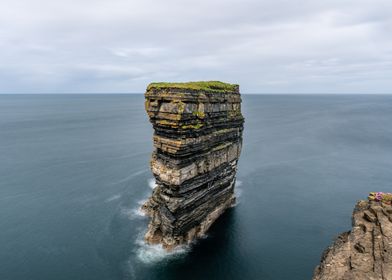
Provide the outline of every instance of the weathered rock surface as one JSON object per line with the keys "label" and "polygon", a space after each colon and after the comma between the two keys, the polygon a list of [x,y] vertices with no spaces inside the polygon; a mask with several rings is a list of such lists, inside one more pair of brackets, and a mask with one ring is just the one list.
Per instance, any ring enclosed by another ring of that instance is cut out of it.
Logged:
{"label": "weathered rock surface", "polygon": [[157,186],[153,191],[152,195],[142,208],[151,218],[145,238],[148,243],[161,243],[165,248],[170,249],[178,245],[189,243],[194,239],[205,234],[209,227],[224,211],[235,204],[234,188],[237,164],[241,149],[244,118],[241,113],[241,99],[238,86],[217,82],[195,82],[191,83],[154,83],[149,85],[145,94],[145,104],[147,112],[154,129],[154,150],[151,161],[151,168],[156,180]]}
{"label": "weathered rock surface", "polygon": [[352,218],[352,230],[341,234],[335,241],[324,253],[322,257],[321,263],[315,270],[313,280],[329,280],[352,279],[360,280],[365,279],[369,280],[378,279],[392,279],[392,205],[379,201],[359,201],[354,210]]}

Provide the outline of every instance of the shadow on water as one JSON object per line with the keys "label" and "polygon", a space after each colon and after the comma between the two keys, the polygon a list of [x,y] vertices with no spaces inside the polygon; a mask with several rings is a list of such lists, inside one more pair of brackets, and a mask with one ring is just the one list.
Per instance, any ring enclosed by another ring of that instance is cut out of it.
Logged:
{"label": "shadow on water", "polygon": [[191,251],[183,257],[167,262],[160,263],[150,269],[150,273],[146,279],[251,279],[249,268],[244,261],[246,258],[237,258],[232,256],[239,256],[241,253],[238,246],[240,236],[236,234],[239,230],[240,225],[237,216],[237,207],[228,210],[214,223],[208,232],[208,237],[197,241],[192,247]]}

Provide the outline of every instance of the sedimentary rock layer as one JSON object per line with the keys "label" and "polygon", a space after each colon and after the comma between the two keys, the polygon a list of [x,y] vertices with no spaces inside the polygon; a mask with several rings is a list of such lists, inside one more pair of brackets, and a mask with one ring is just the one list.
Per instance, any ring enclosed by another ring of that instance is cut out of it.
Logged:
{"label": "sedimentary rock layer", "polygon": [[321,263],[315,270],[313,280],[329,280],[352,279],[359,280],[392,279],[392,205],[378,201],[360,201],[356,204],[352,219],[352,230],[341,234],[335,241],[324,253],[322,257]]}
{"label": "sedimentary rock layer", "polygon": [[244,120],[241,111],[241,99],[238,86],[217,82],[194,82],[190,83],[154,83],[149,85],[145,94],[145,102],[146,110],[154,129],[153,143],[155,148],[151,160],[151,169],[156,180],[157,186],[149,200],[143,205],[143,209],[151,218],[145,240],[150,243],[161,243],[166,248],[170,249],[177,245],[191,242],[195,238],[203,235],[214,221],[228,208],[235,203],[234,189],[237,164],[241,149],[243,125]]}

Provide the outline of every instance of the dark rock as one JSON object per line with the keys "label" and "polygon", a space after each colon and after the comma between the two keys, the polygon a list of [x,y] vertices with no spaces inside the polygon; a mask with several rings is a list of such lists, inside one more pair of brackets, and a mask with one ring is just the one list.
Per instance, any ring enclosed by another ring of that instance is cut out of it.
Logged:
{"label": "dark rock", "polygon": [[193,83],[154,83],[149,85],[145,94],[146,102],[146,110],[154,129],[154,135],[153,140],[155,149],[151,161],[151,168],[158,184],[151,197],[142,208],[151,218],[145,240],[150,243],[161,243],[165,248],[170,249],[178,245],[189,243],[195,238],[203,236],[212,223],[228,208],[235,204],[234,189],[237,164],[242,144],[242,135],[244,119],[241,113],[241,99],[238,86],[216,82],[195,82]]}

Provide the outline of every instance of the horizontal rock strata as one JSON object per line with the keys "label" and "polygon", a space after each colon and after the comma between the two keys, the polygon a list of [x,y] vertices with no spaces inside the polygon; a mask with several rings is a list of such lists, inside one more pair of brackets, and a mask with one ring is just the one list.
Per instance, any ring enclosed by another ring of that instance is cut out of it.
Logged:
{"label": "horizontal rock strata", "polygon": [[324,253],[322,257],[321,263],[315,270],[313,280],[329,280],[352,279],[361,280],[392,279],[392,205],[379,201],[359,201],[356,205],[352,218],[352,230],[341,234],[335,241]]}
{"label": "horizontal rock strata", "polygon": [[178,245],[188,243],[195,238],[203,235],[214,221],[228,208],[235,203],[234,189],[237,164],[241,149],[243,125],[244,120],[241,111],[241,99],[238,86],[217,82],[172,83],[160,83],[150,84],[145,94],[145,104],[147,112],[154,129],[154,150],[151,161],[151,168],[157,184],[150,199],[143,205],[143,209],[151,218],[145,240],[150,243],[161,243],[165,248],[170,249]]}

